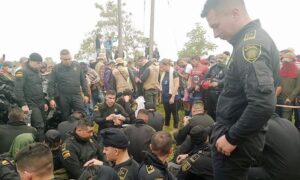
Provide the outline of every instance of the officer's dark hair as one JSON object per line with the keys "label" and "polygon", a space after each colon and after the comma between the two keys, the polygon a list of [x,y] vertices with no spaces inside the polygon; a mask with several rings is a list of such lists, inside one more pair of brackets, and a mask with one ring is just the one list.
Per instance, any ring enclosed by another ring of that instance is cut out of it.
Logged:
{"label": "officer's dark hair", "polygon": [[141,109],[139,110],[137,115],[142,114],[143,114],[148,116],[149,114],[148,110],[145,109]]}
{"label": "officer's dark hair", "polygon": [[229,4],[235,3],[236,5],[237,3],[244,6],[245,5],[244,0],[207,0],[202,11],[201,16],[203,18],[207,17],[207,16],[209,12],[209,11],[223,7]]}
{"label": "officer's dark hair", "polygon": [[158,131],[152,136],[151,141],[151,151],[155,154],[159,156],[162,156],[167,155],[172,147],[172,138],[170,133],[163,131]]}
{"label": "officer's dark hair", "polygon": [[45,176],[49,174],[49,173],[53,173],[53,159],[52,154],[50,149],[46,144],[40,143],[34,143],[27,146],[17,153],[16,158],[16,166],[19,171],[26,171],[30,173],[34,173],[38,176]]}
{"label": "officer's dark hair", "polygon": [[24,120],[24,113],[22,109],[17,107],[15,108],[13,108],[9,113],[8,118],[10,122],[13,122],[20,121]]}
{"label": "officer's dark hair", "polygon": [[66,55],[70,54],[70,51],[67,49],[62,49],[60,52],[61,57],[62,55]]}
{"label": "officer's dark hair", "polygon": [[76,128],[74,129],[80,128],[93,127],[94,126],[93,122],[86,119],[87,118],[83,118],[79,120],[78,121],[76,125]]}
{"label": "officer's dark hair", "polygon": [[116,96],[116,91],[114,90],[108,90],[107,92],[106,90],[106,95],[111,95]]}

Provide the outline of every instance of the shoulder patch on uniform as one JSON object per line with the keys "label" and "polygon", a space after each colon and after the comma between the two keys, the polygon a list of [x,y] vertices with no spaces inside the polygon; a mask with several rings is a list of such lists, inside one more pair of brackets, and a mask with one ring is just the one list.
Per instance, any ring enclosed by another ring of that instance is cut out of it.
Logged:
{"label": "shoulder patch on uniform", "polygon": [[184,162],[183,160],[182,166],[183,167],[181,167],[183,172],[187,171],[191,168],[191,164],[186,160]]}
{"label": "shoulder patch on uniform", "polygon": [[151,173],[155,172],[155,168],[151,165],[146,165],[146,170],[148,174],[153,174]]}
{"label": "shoulder patch on uniform", "polygon": [[251,31],[245,34],[244,39],[244,41],[251,40],[255,39],[256,37],[256,30],[252,30],[254,31]]}
{"label": "shoulder patch on uniform", "polygon": [[2,160],[1,163],[4,167],[5,166],[9,164],[10,163],[6,160]]}
{"label": "shoulder patch on uniform", "polygon": [[62,152],[62,155],[64,159],[66,159],[70,157],[71,157],[70,151],[68,150],[66,150]]}
{"label": "shoulder patch on uniform", "polygon": [[195,154],[191,156],[190,159],[193,164],[198,158],[199,160],[200,155],[199,154]]}
{"label": "shoulder patch on uniform", "polygon": [[128,169],[123,167],[121,167],[118,172],[119,173],[117,173],[120,179],[120,180],[124,180],[128,172]]}
{"label": "shoulder patch on uniform", "polygon": [[15,77],[19,78],[23,77],[23,71],[19,70],[21,71],[17,71],[15,74]]}
{"label": "shoulder patch on uniform", "polygon": [[248,44],[243,47],[243,56],[245,60],[251,63],[255,62],[259,57],[261,54],[261,45],[255,44]]}

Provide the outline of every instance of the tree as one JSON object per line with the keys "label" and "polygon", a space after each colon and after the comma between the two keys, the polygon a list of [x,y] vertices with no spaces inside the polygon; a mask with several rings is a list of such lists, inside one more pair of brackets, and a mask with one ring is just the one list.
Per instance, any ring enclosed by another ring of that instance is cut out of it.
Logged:
{"label": "tree", "polygon": [[[112,36],[114,38],[118,31],[118,17],[117,19],[118,12],[117,5],[111,0],[109,0],[104,6],[100,4],[96,3],[95,5],[97,9],[101,12],[99,13],[100,17],[95,29],[88,33],[87,38],[82,41],[79,52],[75,56],[76,59],[89,59],[95,56],[95,39],[97,34],[101,34],[105,37]],[[127,11],[122,11],[123,25],[122,33],[123,37],[123,49],[127,55],[132,55],[136,52],[137,48],[140,48],[145,46],[146,39],[141,31],[137,30],[133,27],[131,17],[131,13],[125,12]],[[124,2],[122,5],[124,8],[126,5]]]}
{"label": "tree", "polygon": [[185,43],[184,48],[178,52],[178,56],[181,58],[183,57],[187,57],[200,56],[207,55],[209,51],[213,51],[217,46],[213,43],[208,41],[205,35],[206,35],[206,32],[200,23],[196,23],[196,27],[186,34],[189,39],[189,41]]}

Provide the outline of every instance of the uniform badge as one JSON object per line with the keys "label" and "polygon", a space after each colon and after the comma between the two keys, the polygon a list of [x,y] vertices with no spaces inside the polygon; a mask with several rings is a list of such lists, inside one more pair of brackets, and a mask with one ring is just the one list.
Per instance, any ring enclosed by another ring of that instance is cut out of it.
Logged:
{"label": "uniform badge", "polygon": [[71,155],[69,151],[70,150],[66,150],[62,152],[62,155],[64,159],[66,159],[70,157],[71,157]]}
{"label": "uniform badge", "polygon": [[127,169],[123,167],[121,167],[118,172],[118,177],[119,175],[120,180],[124,180],[128,172],[128,169]]}
{"label": "uniform badge", "polygon": [[4,160],[1,162],[3,166],[5,166],[9,164],[10,163],[6,160]]}
{"label": "uniform badge", "polygon": [[19,78],[23,77],[23,71],[18,71],[15,73],[15,77]]}
{"label": "uniform badge", "polygon": [[184,162],[183,160],[182,166],[183,167],[181,167],[183,172],[184,172],[188,171],[191,167],[191,165],[186,159]]}
{"label": "uniform badge", "polygon": [[190,159],[193,164],[198,158],[199,160],[200,155],[199,154],[195,154],[191,156]]}
{"label": "uniform badge", "polygon": [[152,174],[155,170],[153,166],[151,165],[146,165],[146,170],[148,174]]}
{"label": "uniform badge", "polygon": [[245,34],[244,39],[244,41],[251,40],[255,39],[256,37],[256,30],[252,30],[254,31],[251,31]]}
{"label": "uniform badge", "polygon": [[253,44],[248,44],[243,47],[243,56],[245,60],[251,63],[255,62],[258,59],[261,54],[261,45]]}

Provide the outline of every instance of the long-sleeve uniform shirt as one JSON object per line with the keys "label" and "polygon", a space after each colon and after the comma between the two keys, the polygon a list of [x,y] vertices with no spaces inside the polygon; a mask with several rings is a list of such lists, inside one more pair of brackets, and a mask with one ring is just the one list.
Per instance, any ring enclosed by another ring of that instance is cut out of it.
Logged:
{"label": "long-sleeve uniform shirt", "polygon": [[255,20],[243,27],[230,41],[234,48],[231,58],[227,67],[224,88],[218,100],[216,119],[217,123],[212,134],[215,141],[225,133],[227,139],[231,144],[235,145],[243,142],[243,140],[261,131],[275,110],[276,97],[275,99],[275,86],[277,85],[279,80],[278,76],[279,66],[279,54],[275,44],[267,33],[262,29],[258,20]]}

